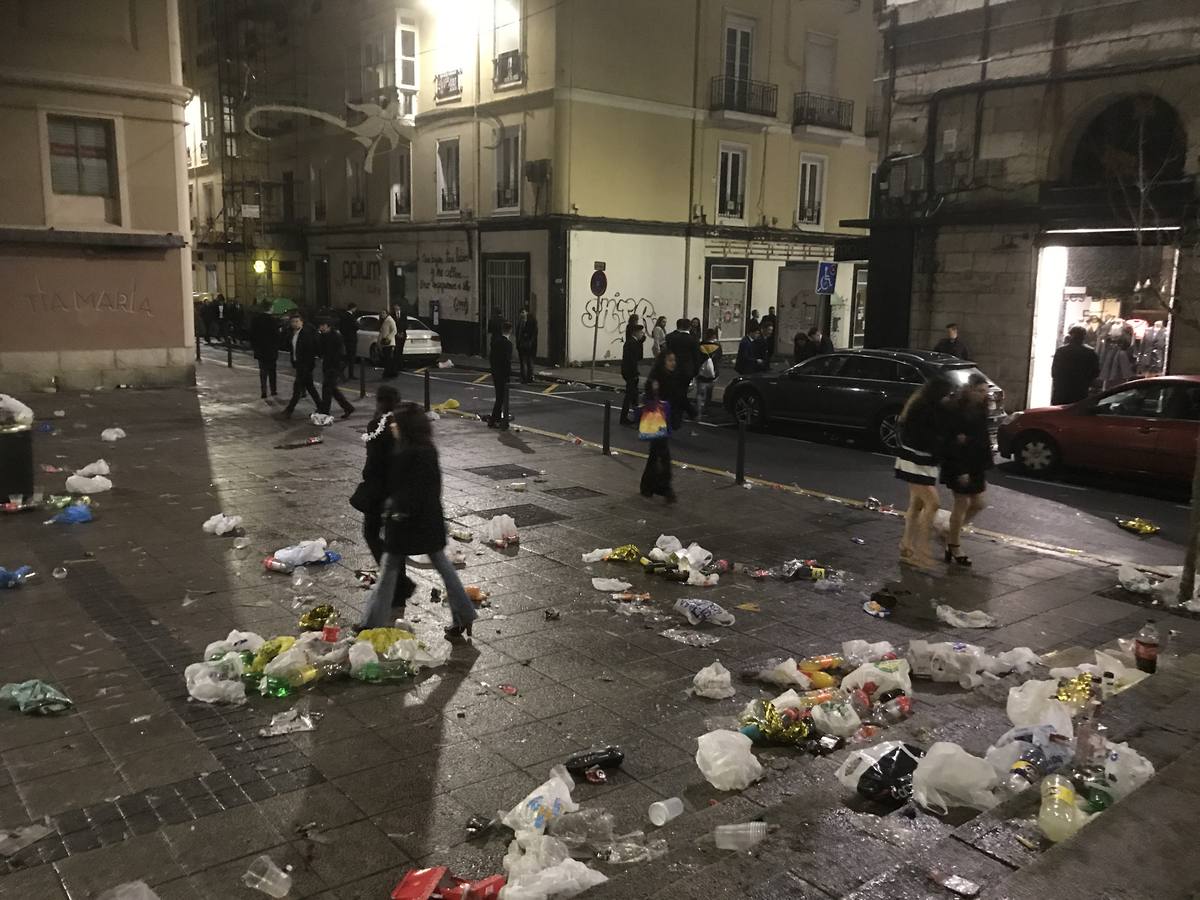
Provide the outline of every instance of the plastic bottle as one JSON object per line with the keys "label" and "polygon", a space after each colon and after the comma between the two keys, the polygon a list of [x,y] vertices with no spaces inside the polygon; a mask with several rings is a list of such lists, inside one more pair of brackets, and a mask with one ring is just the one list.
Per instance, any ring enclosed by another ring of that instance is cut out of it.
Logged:
{"label": "plastic bottle", "polygon": [[1134,651],[1136,666],[1141,671],[1149,673],[1156,672],[1159,647],[1159,633],[1154,620],[1149,620],[1139,631],[1135,637],[1134,646]]}
{"label": "plastic bottle", "polygon": [[1031,744],[1012,765],[1005,781],[1005,789],[1012,793],[1018,793],[1024,790],[1041,778],[1046,771],[1047,761],[1044,753],[1038,745]]}
{"label": "plastic bottle", "polygon": [[823,654],[816,656],[808,657],[798,661],[797,666],[800,671],[807,672],[823,671],[842,667],[845,663],[844,657],[839,654]]}
{"label": "plastic bottle", "polygon": [[661,827],[681,814],[684,808],[682,800],[676,796],[663,801],[658,801],[649,805],[648,816],[654,826]]}
{"label": "plastic bottle", "polygon": [[1070,781],[1063,776],[1053,775],[1043,779],[1041,786],[1042,802],[1038,817],[1038,826],[1046,838],[1056,843],[1060,842],[1074,835],[1086,821],[1086,817],[1076,806],[1076,792]]}
{"label": "plastic bottle", "polygon": [[746,851],[754,847],[766,837],[768,825],[764,822],[749,822],[737,824],[717,826],[714,832],[716,846],[720,849]]}
{"label": "plastic bottle", "polygon": [[603,769],[617,768],[623,763],[624,754],[620,746],[609,746],[595,748],[572,755],[565,763],[566,770],[573,774],[583,774],[589,769],[598,766]]}

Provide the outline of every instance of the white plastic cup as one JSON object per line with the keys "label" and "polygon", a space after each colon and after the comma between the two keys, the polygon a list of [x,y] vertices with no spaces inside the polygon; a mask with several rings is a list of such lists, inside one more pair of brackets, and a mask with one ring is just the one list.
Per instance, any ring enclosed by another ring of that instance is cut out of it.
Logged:
{"label": "white plastic cup", "polygon": [[764,821],[743,823],[717,826],[714,832],[716,846],[720,849],[745,851],[751,849],[765,838],[767,833],[767,825]]}
{"label": "white plastic cup", "polygon": [[268,855],[260,855],[251,864],[249,868],[242,876],[242,881],[246,886],[260,891],[274,898],[281,898],[286,896],[290,890],[292,880],[290,875],[277,867]]}
{"label": "white plastic cup", "polygon": [[651,823],[657,827],[661,827],[681,814],[684,808],[682,800],[676,796],[666,800],[653,803],[649,806],[648,815]]}

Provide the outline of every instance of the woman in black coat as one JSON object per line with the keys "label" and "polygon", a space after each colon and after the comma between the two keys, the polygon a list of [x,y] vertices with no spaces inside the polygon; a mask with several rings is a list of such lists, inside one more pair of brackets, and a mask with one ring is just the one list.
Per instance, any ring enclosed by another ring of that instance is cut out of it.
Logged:
{"label": "woman in black coat", "polygon": [[442,507],[440,468],[428,418],[416,404],[404,403],[394,411],[390,429],[396,441],[395,453],[388,466],[387,497],[384,518],[384,549],[380,576],[369,603],[361,628],[386,627],[392,619],[386,598],[391,597],[404,557],[412,555],[427,555],[444,581],[453,621],[445,631],[447,639],[454,642],[470,637],[472,624],[477,614],[444,550],[447,541]]}
{"label": "woman in black coat", "polygon": [[987,416],[988,382],[982,375],[976,374],[970,377],[968,384],[945,402],[945,423],[944,448],[942,456],[941,480],[952,492],[954,499],[946,539],[945,562],[965,567],[971,566],[970,557],[961,553],[959,542],[962,528],[986,507],[985,496],[987,487],[986,472],[994,463]]}
{"label": "woman in black coat", "polygon": [[928,569],[933,567],[934,561],[929,552],[929,543],[933,521],[939,507],[937,488],[940,456],[944,446],[943,433],[942,401],[950,391],[950,383],[942,378],[936,377],[927,382],[910,397],[899,417],[897,458],[895,465],[895,477],[908,482],[909,502],[905,515],[905,526],[899,549],[901,563]]}
{"label": "woman in black coat", "polygon": [[670,505],[677,499],[672,485],[672,463],[669,442],[671,411],[670,401],[665,398],[664,384],[668,384],[677,377],[677,366],[675,354],[667,349],[658,357],[646,381],[645,394],[642,410],[644,416],[661,409],[665,429],[662,435],[653,439],[648,439],[649,451],[640,484],[640,492],[644,497],[663,496]]}

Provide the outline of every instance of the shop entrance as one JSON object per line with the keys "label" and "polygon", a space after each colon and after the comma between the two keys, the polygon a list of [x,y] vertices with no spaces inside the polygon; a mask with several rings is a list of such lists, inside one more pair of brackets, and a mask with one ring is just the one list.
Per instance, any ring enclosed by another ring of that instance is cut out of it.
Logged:
{"label": "shop entrance", "polygon": [[1136,377],[1159,375],[1165,371],[1170,335],[1177,252],[1175,248],[1158,244],[1147,246],[1045,246],[1040,250],[1035,300],[1028,407],[1048,406],[1052,388],[1051,367],[1056,349],[1063,344],[1070,329],[1078,325],[1087,331],[1086,343],[1099,354],[1101,370],[1099,387],[1107,388]]}
{"label": "shop entrance", "polygon": [[[736,352],[738,343],[745,333],[745,322],[749,315],[749,303],[751,291],[751,265],[749,260],[715,260],[709,259],[707,271],[707,299],[703,326],[717,330],[724,353]],[[668,322],[668,332],[674,329],[674,323]]]}

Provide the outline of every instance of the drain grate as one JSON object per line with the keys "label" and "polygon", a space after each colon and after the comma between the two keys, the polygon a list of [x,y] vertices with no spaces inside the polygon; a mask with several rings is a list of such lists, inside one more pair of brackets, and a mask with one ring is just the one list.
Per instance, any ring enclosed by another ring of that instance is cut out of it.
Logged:
{"label": "drain grate", "polygon": [[547,489],[544,493],[566,500],[583,500],[606,495],[602,492],[580,486],[572,486],[559,488]]}
{"label": "drain grate", "polygon": [[518,528],[535,526],[560,521],[568,517],[567,516],[534,504],[519,504],[513,506],[477,511],[474,514],[484,519],[489,519],[495,516],[507,514],[515,520]]}
{"label": "drain grate", "polygon": [[531,476],[538,475],[539,471],[513,464],[503,464],[471,468],[464,470],[469,472],[487,477],[493,480],[503,480],[518,479]]}

